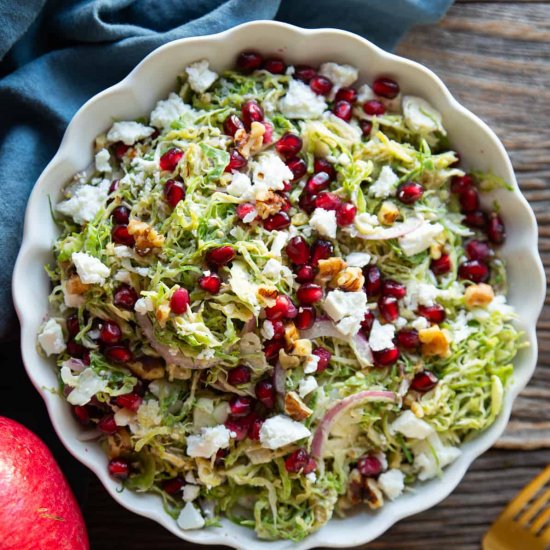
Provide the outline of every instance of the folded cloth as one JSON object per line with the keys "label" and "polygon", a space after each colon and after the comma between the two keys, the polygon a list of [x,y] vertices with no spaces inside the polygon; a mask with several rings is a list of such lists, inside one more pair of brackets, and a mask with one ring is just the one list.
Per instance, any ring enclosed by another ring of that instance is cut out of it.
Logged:
{"label": "folded cloth", "polygon": [[[453,0],[317,0],[314,5],[304,0],[152,0],[0,0],[0,206],[2,213],[0,220],[0,338],[12,338],[13,344],[2,348],[5,367],[22,370],[17,345],[17,326],[11,300],[10,284],[13,266],[21,240],[25,204],[36,179],[55,152],[67,124],[78,108],[93,95],[123,78],[143,57],[162,44],[175,39],[218,32],[250,20],[275,18],[305,27],[339,27],[364,35],[386,49],[393,48],[401,36],[414,24],[434,22],[442,15]],[[52,447],[78,495],[84,496],[86,479],[72,457],[60,450],[48,421],[40,422],[44,417],[44,407],[28,381],[19,372],[0,383],[0,413],[20,420],[39,433]]]}

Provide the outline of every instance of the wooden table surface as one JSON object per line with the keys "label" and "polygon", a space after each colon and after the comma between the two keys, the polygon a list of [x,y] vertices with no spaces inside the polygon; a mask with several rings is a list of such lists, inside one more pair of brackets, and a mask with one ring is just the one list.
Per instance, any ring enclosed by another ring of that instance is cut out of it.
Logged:
{"label": "wooden table surface", "polygon": [[[536,213],[540,230],[540,251],[548,273],[550,265],[550,0],[539,2],[520,1],[504,2],[463,0],[458,2],[438,25],[417,28],[403,40],[397,50],[400,55],[419,61],[435,71],[444,81],[458,100],[478,115],[496,131],[510,153],[520,186]],[[496,446],[477,460],[453,494],[435,508],[401,522],[378,540],[362,547],[366,549],[405,550],[413,549],[432,550],[472,550],[480,548],[481,537],[502,508],[519,489],[550,461],[550,307],[547,300],[538,328],[540,350],[538,367],[530,384],[517,400],[508,429]],[[153,522],[128,512],[113,501],[95,478],[90,476],[89,498],[85,513],[93,550],[181,550],[195,546],[175,537]]]}

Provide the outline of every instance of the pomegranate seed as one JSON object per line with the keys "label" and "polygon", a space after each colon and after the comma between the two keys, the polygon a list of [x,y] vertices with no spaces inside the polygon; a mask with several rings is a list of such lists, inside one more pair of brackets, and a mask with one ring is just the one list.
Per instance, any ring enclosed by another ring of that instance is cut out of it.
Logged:
{"label": "pomegranate seed", "polygon": [[316,319],[316,309],[312,306],[302,306],[298,309],[298,313],[294,322],[297,328],[301,330],[308,330],[313,326]]}
{"label": "pomegranate seed", "polygon": [[373,351],[374,363],[375,367],[385,367],[390,366],[396,363],[400,356],[400,351],[396,348],[389,348],[378,351]]}
{"label": "pomegranate seed", "polygon": [[297,316],[297,308],[289,297],[285,295],[279,295],[276,299],[274,306],[266,308],[265,312],[267,319],[271,321],[283,319],[283,318],[292,319]]}
{"label": "pomegranate seed", "polygon": [[328,95],[332,89],[333,85],[331,81],[327,78],[320,75],[316,75],[310,80],[309,84],[311,89],[318,95]]}
{"label": "pomegranate seed", "polygon": [[255,387],[255,394],[257,398],[265,407],[269,409],[273,408],[275,401],[275,389],[272,381],[268,379],[263,379],[258,382]]}
{"label": "pomegranate seed", "polygon": [[[237,441],[241,441],[246,438],[252,421],[252,419],[248,416],[237,418],[232,418],[228,419],[225,423],[225,427],[236,435],[235,440]],[[226,456],[225,454],[219,457],[220,459]]]}
{"label": "pomegranate seed", "polygon": [[299,283],[305,283],[313,281],[316,275],[316,270],[313,266],[305,264],[300,266],[296,270],[296,281]]}
{"label": "pomegranate seed", "polygon": [[331,180],[329,174],[325,172],[318,172],[309,177],[305,186],[304,190],[308,193],[312,195],[316,194],[324,190],[329,187]]}
{"label": "pomegranate seed", "polygon": [[250,129],[252,122],[262,122],[264,119],[264,113],[262,107],[254,100],[249,100],[244,103],[241,108],[242,118],[245,128]]}
{"label": "pomegranate seed", "polygon": [[379,116],[385,114],[386,110],[385,105],[381,102],[377,100],[369,100],[364,103],[363,108],[364,112],[368,115],[375,116]]}
{"label": "pomegranate seed", "polygon": [[254,204],[248,203],[244,203],[237,206],[236,211],[237,216],[240,220],[244,220],[248,215],[255,211],[255,207]]}
{"label": "pomegranate seed", "polygon": [[315,201],[315,207],[330,211],[331,210],[338,210],[341,204],[341,201],[337,195],[333,193],[325,191],[322,191],[316,196]]}
{"label": "pomegranate seed", "polygon": [[230,159],[228,164],[225,168],[224,171],[229,173],[240,170],[246,166],[247,162],[246,158],[241,155],[236,149],[231,149],[229,152]]}
{"label": "pomegranate seed", "polygon": [[91,360],[90,351],[86,350],[83,354],[82,356],[82,360],[85,365],[88,366],[91,364]]}
{"label": "pomegranate seed", "polygon": [[310,458],[306,450],[302,448],[300,448],[290,454],[285,460],[285,469],[290,473],[298,473],[304,469],[308,464]]}
{"label": "pomegranate seed", "polygon": [[129,465],[127,461],[123,459],[117,458],[109,461],[108,466],[108,470],[110,475],[115,478],[123,480],[127,479],[129,475]]}
{"label": "pomegranate seed", "polygon": [[300,303],[306,305],[310,305],[315,303],[319,301],[323,298],[323,291],[321,287],[313,283],[305,283],[298,288],[297,293],[297,297]]}
{"label": "pomegranate seed", "polygon": [[492,254],[492,250],[487,242],[473,239],[468,242],[465,247],[465,252],[468,259],[473,260],[486,261]]}
{"label": "pomegranate seed", "polygon": [[318,264],[319,260],[323,259],[327,259],[333,255],[334,248],[331,242],[321,239],[317,239],[313,244],[311,248],[311,263],[315,268]]}
{"label": "pomegranate seed", "polygon": [[263,65],[263,69],[273,74],[283,74],[286,69],[286,64],[280,59],[276,58],[266,59]]}
{"label": "pomegranate seed", "polygon": [[323,347],[317,347],[312,351],[312,355],[316,355],[319,359],[316,372],[320,373],[324,371],[329,365],[332,355],[330,351]]}
{"label": "pomegranate seed", "polygon": [[175,208],[178,203],[185,198],[185,190],[184,186],[182,182],[175,180],[171,179],[166,181],[164,189],[164,195],[166,200],[171,207]]}
{"label": "pomegranate seed", "polygon": [[466,174],[463,176],[452,176],[451,181],[450,188],[452,193],[460,195],[462,192],[474,186],[474,180],[470,175]]}
{"label": "pomegranate seed", "polygon": [[223,124],[224,132],[227,135],[234,137],[238,130],[244,129],[244,125],[241,119],[237,115],[233,114],[228,116],[225,120]]}
{"label": "pomegranate seed", "polygon": [[294,182],[296,181],[305,175],[307,171],[307,163],[301,157],[296,157],[291,159],[286,162],[286,166],[291,170],[293,174],[293,179],[290,181]]}
{"label": "pomegranate seed", "polygon": [[130,393],[123,395],[117,396],[115,399],[116,404],[121,407],[129,410],[135,412],[138,410],[142,402],[142,397],[134,393]]}
{"label": "pomegranate seed", "polygon": [[316,72],[314,68],[308,65],[295,65],[295,71],[293,77],[307,84],[316,76]]}
{"label": "pomegranate seed", "polygon": [[478,260],[469,260],[464,262],[459,266],[458,271],[459,278],[471,281],[475,283],[485,282],[488,280],[490,272],[489,271],[489,267],[484,263]]}
{"label": "pomegranate seed", "polygon": [[207,252],[206,257],[206,261],[210,266],[215,267],[221,267],[226,265],[234,259],[236,254],[232,246],[226,245],[211,249]]}
{"label": "pomegranate seed", "polygon": [[358,95],[357,91],[353,88],[349,87],[341,87],[337,92],[335,96],[335,101],[346,101],[350,103],[354,103],[357,99]]}
{"label": "pomegranate seed", "polygon": [[288,193],[278,192],[277,194],[282,197],[283,197],[284,201],[281,206],[281,211],[285,212],[289,211],[292,205],[289,198]]}
{"label": "pomegranate seed", "polygon": [[99,338],[103,343],[108,344],[112,344],[117,343],[120,339],[122,334],[118,324],[110,320],[106,320],[101,323],[100,334]]}
{"label": "pomegranate seed", "polygon": [[212,294],[216,294],[220,291],[221,285],[221,278],[216,274],[211,274],[209,275],[204,275],[199,278],[198,283],[200,288]]}
{"label": "pomegranate seed", "polygon": [[382,473],[382,465],[379,459],[374,456],[370,455],[366,455],[358,459],[357,468],[361,474],[366,477],[376,477]]}
{"label": "pomegranate seed", "polygon": [[221,467],[225,464],[225,459],[229,453],[229,449],[218,449],[215,456],[214,465],[217,467]]}
{"label": "pomegranate seed", "polygon": [[412,389],[422,393],[428,392],[436,386],[438,382],[438,379],[434,373],[428,370],[424,370],[416,374],[413,379],[411,383],[411,387]]}
{"label": "pomegranate seed", "polygon": [[74,337],[75,336],[80,332],[80,325],[77,314],[73,314],[68,317],[66,321],[66,324],[69,335]]}
{"label": "pomegranate seed", "polygon": [[109,414],[102,417],[99,421],[96,427],[103,433],[112,435],[112,434],[116,433],[118,428],[114,418],[114,414]]}
{"label": "pomegranate seed", "polygon": [[302,469],[303,474],[308,474],[314,472],[317,468],[317,464],[315,460],[315,459],[310,457],[308,460],[307,465]]}
{"label": "pomegranate seed", "polygon": [[377,266],[367,266],[363,269],[363,273],[365,280],[365,289],[367,293],[367,296],[375,296],[381,293],[382,287],[382,276],[380,271]]}
{"label": "pomegranate seed", "polygon": [[135,243],[134,237],[129,234],[128,230],[127,225],[117,225],[113,227],[111,234],[112,241],[117,244],[125,245],[129,247],[133,247]]}
{"label": "pomegranate seed", "polygon": [[416,350],[420,343],[418,331],[415,329],[402,329],[396,333],[396,339],[397,345],[403,348],[411,350]]}
{"label": "pomegranate seed", "polygon": [[255,418],[252,423],[249,430],[248,435],[249,439],[256,441],[260,440],[260,431],[262,426],[264,422],[264,420],[260,418]]}
{"label": "pomegranate seed", "polygon": [[279,139],[275,145],[277,152],[286,159],[290,159],[296,156],[297,154],[302,148],[303,143],[301,137],[293,133],[287,132]]}
{"label": "pomegranate seed", "polygon": [[336,178],[336,172],[333,166],[329,161],[324,158],[314,158],[314,172],[315,174],[323,172],[328,174],[331,182]]}
{"label": "pomegranate seed", "polygon": [[368,338],[370,334],[373,324],[375,318],[373,313],[369,310],[368,309],[365,313],[363,320],[361,323],[361,329],[364,335]]}
{"label": "pomegranate seed", "polygon": [[301,208],[309,214],[313,212],[316,207],[316,195],[312,195],[304,191],[300,196],[298,203]]}
{"label": "pomegranate seed", "polygon": [[361,120],[359,123],[360,129],[361,127],[362,135],[365,137],[370,137],[372,129],[372,122],[367,120]]}
{"label": "pomegranate seed", "polygon": [[272,323],[272,327],[274,332],[274,338],[283,338],[285,334],[285,327],[284,323],[280,320],[276,320],[274,321],[269,321]]}
{"label": "pomegranate seed", "polygon": [[385,296],[393,296],[394,298],[401,299],[406,296],[406,289],[404,285],[392,279],[385,279],[382,284],[382,294]]}
{"label": "pomegranate seed", "polygon": [[505,231],[505,227],[503,222],[501,218],[497,213],[493,212],[489,218],[487,229],[487,236],[490,242],[498,245],[502,244],[505,240],[506,235]]}
{"label": "pomegranate seed", "polygon": [[391,78],[385,77],[380,77],[375,79],[372,85],[372,88],[375,94],[382,97],[390,99],[394,98],[399,94],[400,88],[397,82]]}
{"label": "pomegranate seed", "polygon": [[249,383],[251,379],[251,370],[249,366],[244,365],[240,365],[233,368],[228,372],[227,377],[228,383],[233,386],[237,386]]}
{"label": "pomegranate seed", "polygon": [[161,170],[173,172],[177,166],[184,154],[182,150],[178,148],[171,148],[165,153],[161,156],[159,162]]}
{"label": "pomegranate seed", "polygon": [[413,204],[417,201],[422,198],[424,190],[423,186],[413,181],[408,181],[399,185],[397,189],[397,198],[404,204],[409,205]]}
{"label": "pomegranate seed", "polygon": [[432,272],[436,275],[443,275],[448,273],[451,269],[451,257],[447,254],[443,254],[437,259],[432,259],[430,263],[430,268]]}
{"label": "pomegranate seed", "polygon": [[462,213],[470,213],[478,210],[479,206],[479,195],[476,189],[472,187],[463,190],[459,196],[459,200]]}
{"label": "pomegranate seed", "polygon": [[118,160],[121,160],[130,148],[130,146],[125,144],[122,142],[116,142],[113,146],[113,151],[115,155]]}
{"label": "pomegranate seed", "polygon": [[349,101],[341,100],[335,103],[332,110],[335,116],[347,122],[351,121],[352,113],[352,105]]}
{"label": "pomegranate seed", "polygon": [[67,343],[67,353],[72,357],[80,358],[85,354],[87,350],[86,349],[83,345],[79,344],[73,340],[72,340]]}
{"label": "pomegranate seed", "polygon": [[73,406],[72,409],[74,415],[80,424],[87,427],[90,423],[90,416],[88,407],[84,406]]}
{"label": "pomegranate seed", "polygon": [[162,483],[162,489],[167,493],[171,495],[180,495],[185,483],[181,477],[177,477],[172,479],[166,480]]}
{"label": "pomegranate seed", "polygon": [[248,415],[251,412],[253,404],[253,399],[249,397],[245,396],[236,396],[231,399],[229,404],[231,415],[236,417],[240,417]]}
{"label": "pomegranate seed", "polygon": [[116,289],[113,297],[113,301],[115,305],[124,309],[132,310],[138,298],[137,292],[131,287],[125,284],[122,284]]}
{"label": "pomegranate seed", "polygon": [[291,238],[286,247],[286,252],[288,256],[292,263],[297,264],[304,264],[308,262],[310,258],[310,248],[308,244],[302,236],[296,236]]}
{"label": "pomegranate seed", "polygon": [[113,220],[116,224],[123,225],[128,224],[130,216],[130,210],[124,206],[120,206],[112,210],[111,216]]}
{"label": "pomegranate seed", "polygon": [[236,62],[238,69],[244,72],[251,72],[260,68],[263,61],[263,57],[259,53],[252,51],[245,51],[240,53],[238,57]]}
{"label": "pomegranate seed", "polygon": [[484,230],[487,225],[487,216],[485,212],[479,210],[474,212],[468,213],[464,216],[463,223],[467,226],[474,229]]}
{"label": "pomegranate seed", "polygon": [[170,306],[171,310],[174,314],[179,315],[183,314],[188,308],[190,303],[189,292],[184,288],[179,288],[174,291],[170,299]]}
{"label": "pomegranate seed", "polygon": [[269,363],[274,363],[278,360],[279,356],[279,351],[285,347],[285,340],[282,338],[272,338],[274,339],[264,341],[263,351],[266,359]]}
{"label": "pomegranate seed", "polygon": [[435,304],[430,306],[419,305],[417,311],[419,315],[425,318],[432,323],[440,324],[445,320],[446,316],[444,307],[439,304]]}
{"label": "pomegranate seed", "polygon": [[264,121],[262,124],[263,125],[265,130],[263,135],[262,138],[262,143],[265,145],[272,143],[274,129],[272,125]]}
{"label": "pomegranate seed", "polygon": [[120,345],[116,345],[108,347],[104,351],[105,355],[108,360],[113,362],[122,364],[131,362],[133,358],[133,354],[131,352],[126,346]]}
{"label": "pomegranate seed", "polygon": [[383,296],[378,300],[378,305],[380,312],[382,316],[386,321],[391,322],[395,321],[399,316],[399,308],[398,303],[396,298],[392,296]]}
{"label": "pomegranate seed", "polygon": [[289,215],[283,211],[282,211],[270,216],[263,221],[263,226],[267,231],[280,230],[285,229],[290,226],[291,222]]}
{"label": "pomegranate seed", "polygon": [[353,223],[357,210],[357,208],[351,203],[346,202],[340,205],[336,212],[336,219],[338,227],[347,226]]}

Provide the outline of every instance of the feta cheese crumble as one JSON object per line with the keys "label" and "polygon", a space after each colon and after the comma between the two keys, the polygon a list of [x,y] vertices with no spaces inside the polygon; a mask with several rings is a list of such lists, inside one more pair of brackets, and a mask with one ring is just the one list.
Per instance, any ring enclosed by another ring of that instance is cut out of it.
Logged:
{"label": "feta cheese crumble", "polygon": [[149,127],[137,122],[131,121],[124,121],[120,122],[115,122],[107,134],[107,140],[112,143],[117,142],[121,142],[128,146],[132,146],[137,142],[150,136],[155,132],[154,128]]}
{"label": "feta cheese crumble", "polygon": [[73,388],[67,397],[67,401],[72,405],[81,406],[86,405],[96,393],[104,391],[108,385],[108,381],[100,377],[93,369],[89,368],[84,369],[79,375],[73,375],[69,367],[65,362],[60,370],[61,378],[64,384]]}
{"label": "feta cheese crumble", "polygon": [[362,252],[352,252],[346,256],[345,260],[349,267],[359,267],[361,268],[369,264],[371,258],[370,254]]}
{"label": "feta cheese crumble", "polygon": [[395,194],[396,188],[400,178],[394,173],[390,166],[384,165],[381,170],[377,180],[368,188],[368,194],[376,198],[386,198]]}
{"label": "feta cheese crumble", "polygon": [[62,353],[66,348],[64,340],[63,331],[61,325],[54,319],[49,319],[44,326],[38,337],[38,340],[42,348],[47,356]]}
{"label": "feta cheese crumble", "polygon": [[98,284],[102,285],[110,274],[110,269],[98,259],[86,253],[80,252],[72,254],[71,259],[83,284]]}
{"label": "feta cheese crumble", "polygon": [[203,93],[215,82],[218,77],[217,73],[209,69],[209,62],[206,60],[200,60],[188,66],[185,70],[188,76],[188,82],[192,90],[198,93]]}
{"label": "feta cheese crumble", "polygon": [[433,433],[434,431],[433,427],[423,420],[416,417],[411,410],[406,410],[400,414],[398,418],[391,424],[390,429],[391,431],[400,433],[410,438],[420,439],[424,439]]}
{"label": "feta cheese crumble", "polygon": [[171,93],[168,98],[169,99],[159,101],[151,113],[150,120],[150,124],[155,127],[161,129],[166,130],[170,129],[172,122],[176,121],[183,115],[192,111],[191,106],[183,102],[183,101],[176,93]]}
{"label": "feta cheese crumble", "polygon": [[106,173],[110,173],[112,170],[109,160],[110,160],[110,153],[106,148],[102,148],[95,156],[95,162],[96,170],[100,172]]}
{"label": "feta cheese crumble", "polygon": [[319,74],[329,79],[332,83],[334,92],[338,90],[339,88],[351,86],[358,78],[358,70],[353,66],[345,64],[339,64],[332,62],[322,63],[319,70]]}
{"label": "feta cheese crumble", "polygon": [[444,228],[440,223],[430,223],[423,219],[423,222],[414,230],[398,239],[399,244],[405,255],[410,256],[420,253],[429,248],[433,244],[435,243],[435,238],[441,234]]}
{"label": "feta cheese crumble", "polygon": [[278,155],[271,153],[267,153],[260,156],[258,160],[253,163],[253,170],[254,192],[255,196],[267,190],[283,190],[285,182],[290,181],[294,177],[292,172],[281,159]]}
{"label": "feta cheese crumble", "polygon": [[105,179],[100,182],[98,186],[85,184],[77,187],[70,198],[59,203],[56,208],[57,211],[64,215],[72,218],[77,224],[82,225],[93,220],[100,210],[104,209],[104,204],[107,198],[110,185],[110,181]]}
{"label": "feta cheese crumble", "polygon": [[391,500],[393,500],[402,494],[404,487],[404,474],[401,470],[395,469],[391,469],[381,474],[378,479],[378,485],[387,497]]}
{"label": "feta cheese crumble", "polygon": [[266,420],[262,425],[260,432],[260,441],[263,447],[274,450],[310,436],[311,434],[310,430],[302,424],[293,420],[285,415],[279,414]]}
{"label": "feta cheese crumble", "polygon": [[279,107],[282,113],[286,118],[295,119],[310,119],[320,117],[328,107],[323,97],[314,93],[309,86],[298,80],[291,80],[287,91],[285,95],[279,102]]}
{"label": "feta cheese crumble", "polygon": [[446,134],[442,124],[442,115],[424,99],[416,96],[403,96],[402,105],[405,124],[413,131],[423,134],[437,131]]}
{"label": "feta cheese crumble", "polygon": [[364,318],[366,308],[367,300],[366,294],[362,291],[354,292],[345,292],[338,289],[328,293],[323,304],[324,309],[333,321],[337,322],[336,328],[343,334],[347,336],[352,336],[357,333]]}
{"label": "feta cheese crumble", "polygon": [[330,211],[320,208],[316,208],[313,213],[309,222],[311,227],[321,235],[330,238],[336,238],[337,224],[335,211],[330,210]]}
{"label": "feta cheese crumble", "polygon": [[298,393],[302,398],[308,395],[316,389],[318,388],[318,384],[316,379],[312,376],[307,376],[303,379],[299,381]]}
{"label": "feta cheese crumble", "polygon": [[188,530],[201,529],[205,525],[205,521],[199,510],[191,502],[187,502],[177,518],[177,525],[183,530]]}
{"label": "feta cheese crumble", "polygon": [[223,425],[219,425],[214,427],[202,427],[200,435],[192,435],[187,437],[187,452],[188,456],[193,457],[211,458],[220,449],[229,447],[231,432]]}
{"label": "feta cheese crumble", "polygon": [[379,351],[390,348],[394,348],[393,338],[395,337],[395,327],[391,324],[382,325],[378,320],[374,320],[369,337],[369,345],[372,351]]}

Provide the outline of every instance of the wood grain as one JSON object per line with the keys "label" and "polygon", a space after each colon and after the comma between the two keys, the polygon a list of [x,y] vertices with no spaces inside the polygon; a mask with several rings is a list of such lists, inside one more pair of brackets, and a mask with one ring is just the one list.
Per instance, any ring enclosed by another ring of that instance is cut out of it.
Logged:
{"label": "wood grain", "polygon": [[[436,26],[417,28],[399,46],[398,53],[427,65],[441,77],[460,101],[487,122],[502,139],[510,154],[522,189],[536,213],[540,229],[540,250],[548,273],[550,273],[550,115],[550,2],[474,2],[463,0],[452,8],[444,20]],[[361,548],[392,550],[473,550],[479,548],[482,535],[513,495],[550,461],[550,312],[548,299],[538,326],[540,351],[538,367],[532,381],[516,402],[511,423],[496,447],[478,459],[454,493],[442,503],[433,509],[401,522],[378,540]],[[180,550],[193,547],[170,534],[153,522],[134,515],[115,504],[93,477],[86,515],[93,550]]]}

